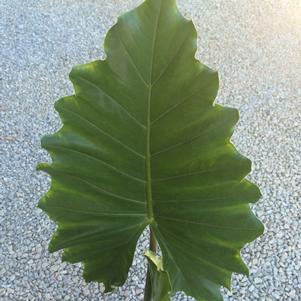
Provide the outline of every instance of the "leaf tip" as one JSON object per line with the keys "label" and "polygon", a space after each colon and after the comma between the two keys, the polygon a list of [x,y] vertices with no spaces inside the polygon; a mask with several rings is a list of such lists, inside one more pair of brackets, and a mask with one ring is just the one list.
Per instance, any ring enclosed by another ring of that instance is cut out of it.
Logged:
{"label": "leaf tip", "polygon": [[45,200],[46,202],[45,197],[46,196],[42,197],[39,201],[37,205],[38,208],[44,211],[45,211]]}
{"label": "leaf tip", "polygon": [[38,163],[36,167],[36,170],[39,171],[45,171],[49,166],[49,164],[47,163]]}
{"label": "leaf tip", "polygon": [[257,192],[257,194],[258,200],[263,197],[262,193],[260,189],[257,185],[255,185]]}
{"label": "leaf tip", "polygon": [[247,276],[248,278],[249,274],[249,269],[243,260],[241,258],[241,267],[240,272],[241,274]]}
{"label": "leaf tip", "polygon": [[48,250],[50,253],[54,253],[56,250],[57,252],[56,248],[55,248],[53,243],[51,242],[53,241],[51,241],[48,246]]}
{"label": "leaf tip", "polygon": [[73,83],[73,79],[76,77],[76,73],[78,72],[78,66],[73,66],[69,74],[69,78]]}
{"label": "leaf tip", "polygon": [[42,135],[41,142],[41,147],[45,149],[47,149],[47,146],[49,139],[52,135],[44,135],[43,137]]}
{"label": "leaf tip", "polygon": [[59,234],[58,235],[59,230],[59,228],[53,235],[49,244],[48,249],[50,253],[53,253],[61,249],[63,248],[59,246],[57,242]]}
{"label": "leaf tip", "polygon": [[223,285],[224,287],[230,291],[231,291],[231,277],[225,281]]}
{"label": "leaf tip", "polygon": [[258,219],[258,226],[259,230],[258,228],[259,235],[257,236],[260,236],[264,234],[265,228],[263,223]]}

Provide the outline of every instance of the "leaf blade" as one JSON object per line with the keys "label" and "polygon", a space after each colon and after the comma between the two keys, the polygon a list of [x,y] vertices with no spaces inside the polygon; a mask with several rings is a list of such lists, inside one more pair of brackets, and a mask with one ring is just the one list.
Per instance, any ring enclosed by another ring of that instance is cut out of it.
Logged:
{"label": "leaf blade", "polygon": [[251,211],[248,204],[259,199],[260,193],[257,187],[243,178],[251,171],[250,161],[238,153],[230,141],[234,127],[239,119],[237,110],[213,104],[219,85],[217,73],[195,60],[197,34],[193,24],[182,17],[177,8],[174,0],[146,0],[141,6],[119,18],[117,22],[109,31],[105,40],[106,60],[89,63],[73,68],[70,77],[76,94],[59,100],[55,106],[64,124],[60,132],[42,139],[42,145],[52,156],[52,164],[41,164],[40,169],[49,173],[52,178],[51,189],[40,202],[40,207],[58,223],[58,229],[50,244],[51,251],[64,249],[64,260],[72,262],[83,261],[85,266],[84,276],[89,281],[97,280],[104,283],[107,291],[123,284],[126,279],[138,238],[146,226],[150,224],[160,244],[163,254],[163,266],[171,282],[171,292],[183,291],[199,300],[223,300],[219,291],[221,285],[229,288],[232,272],[248,273],[239,253],[241,248],[264,232],[262,225]]}

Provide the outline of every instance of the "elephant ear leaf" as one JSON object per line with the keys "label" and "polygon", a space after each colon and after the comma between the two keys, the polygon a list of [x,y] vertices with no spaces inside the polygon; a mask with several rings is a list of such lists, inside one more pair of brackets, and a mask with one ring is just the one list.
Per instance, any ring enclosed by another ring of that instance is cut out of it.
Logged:
{"label": "elephant ear leaf", "polygon": [[40,200],[39,206],[59,225],[50,243],[50,251],[64,250],[63,259],[69,262],[83,262],[85,280],[104,282],[107,292],[123,284],[126,280],[138,239],[146,226],[150,225],[160,245],[163,259],[163,269],[169,277],[171,295],[177,291],[183,291],[199,300],[213,301],[222,300],[220,286],[229,287],[232,272],[247,273],[247,269],[240,256],[240,248],[263,233],[263,226],[250,210],[249,204],[259,200],[260,192],[256,186],[244,178],[251,170],[250,161],[238,153],[230,141],[234,126],[238,120],[238,110],[223,107],[214,103],[218,88],[218,75],[195,59],[197,35],[193,24],[182,17],[176,6],[175,0],[146,0],[142,5],[119,18],[117,23],[109,30],[105,40],[106,59],[74,67],[70,75],[75,91],[74,95],[60,99],[55,106],[64,125],[56,134],[43,137],[42,146],[51,154],[52,164],[41,163],[38,167],[52,176],[51,190]]}

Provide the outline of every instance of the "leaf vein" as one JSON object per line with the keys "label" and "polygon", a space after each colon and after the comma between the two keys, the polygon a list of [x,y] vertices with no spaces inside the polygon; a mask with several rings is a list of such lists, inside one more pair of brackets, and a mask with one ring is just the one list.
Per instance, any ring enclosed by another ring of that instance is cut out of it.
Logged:
{"label": "leaf vein", "polygon": [[223,168],[218,168],[220,169],[212,169],[199,171],[177,175],[167,177],[157,178],[153,178],[153,181],[159,182],[164,181],[175,179],[181,178],[183,177],[196,175],[201,174],[212,172],[214,172],[224,170]]}
{"label": "leaf vein", "polygon": [[136,200],[131,198],[126,197],[121,195],[116,194],[106,190],[104,188],[97,185],[87,180],[82,178],[83,177],[76,176],[73,174],[68,173],[60,171],[60,173],[62,173],[74,178],[75,178],[88,185],[89,186],[91,186],[96,189],[99,190],[104,193],[113,197],[126,201],[139,204],[144,204],[145,206],[145,202]]}
{"label": "leaf vein", "polygon": [[131,148],[131,147],[125,144],[118,139],[114,137],[110,134],[102,130],[99,126],[95,125],[95,124],[79,114],[69,109],[63,108],[59,108],[62,110],[71,113],[75,115],[84,121],[89,124],[103,134],[108,137],[112,140],[121,145],[128,150],[140,157],[144,159],[145,159],[145,156]]}
{"label": "leaf vein", "polygon": [[114,216],[119,217],[134,217],[145,216],[145,214],[137,213],[109,213],[93,210],[92,211],[86,210],[69,208],[61,206],[52,206],[48,208],[51,209],[56,209],[71,212],[82,214],[95,215],[101,216],[105,216],[114,217]]}
{"label": "leaf vein", "polygon": [[100,162],[106,166],[127,177],[143,183],[145,183],[145,180],[140,178],[138,178],[127,173],[118,169],[118,168],[102,160],[95,156],[82,151],[77,150],[69,148],[69,147],[54,145],[49,146],[52,148],[63,149],[65,149],[71,152],[78,153],[86,156]]}
{"label": "leaf vein", "polygon": [[144,125],[139,121],[123,106],[112,96],[110,95],[99,86],[95,84],[95,83],[88,79],[80,75],[76,76],[81,79],[95,88],[99,91],[101,92],[109,98],[123,110],[135,123],[144,129],[146,128],[145,125]]}
{"label": "leaf vein", "polygon": [[127,56],[128,56],[129,60],[131,63],[133,67],[136,71],[138,76],[147,87],[148,87],[148,83],[146,82],[138,68],[129,52],[124,42],[120,36],[120,34],[118,31],[118,38],[121,44],[124,49]]}
{"label": "leaf vein", "polygon": [[[155,124],[158,121],[167,115],[172,111],[178,107],[179,106],[183,104],[192,97],[196,95],[205,87],[207,83],[203,85],[202,85],[193,93],[182,99],[174,105],[170,107],[165,111],[158,116],[158,117],[151,121],[151,125]],[[198,75],[196,78],[200,76],[204,71],[203,69]],[[213,81],[207,86],[209,86],[214,83]]]}
{"label": "leaf vein", "polygon": [[210,228],[213,228],[221,230],[228,230],[241,231],[250,232],[257,231],[257,229],[249,228],[238,228],[226,226],[213,225],[211,224],[199,222],[188,220],[173,218],[171,218],[163,216],[156,216],[163,219],[168,220],[179,222],[183,222],[185,223],[198,225]]}

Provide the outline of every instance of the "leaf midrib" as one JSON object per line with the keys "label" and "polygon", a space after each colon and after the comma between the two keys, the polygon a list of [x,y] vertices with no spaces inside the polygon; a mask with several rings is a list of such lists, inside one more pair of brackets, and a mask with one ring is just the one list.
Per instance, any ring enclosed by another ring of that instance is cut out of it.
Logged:
{"label": "leaf midrib", "polygon": [[151,61],[148,88],[147,112],[147,117],[146,128],[147,132],[146,139],[146,167],[146,192],[147,210],[147,214],[150,225],[154,223],[153,201],[152,198],[152,187],[151,164],[150,140],[150,134],[151,120],[150,116],[151,110],[152,86],[152,80],[154,60],[154,55],[156,43],[156,39],[159,25],[160,18],[162,6],[162,2],[161,1],[155,25],[152,43]]}

